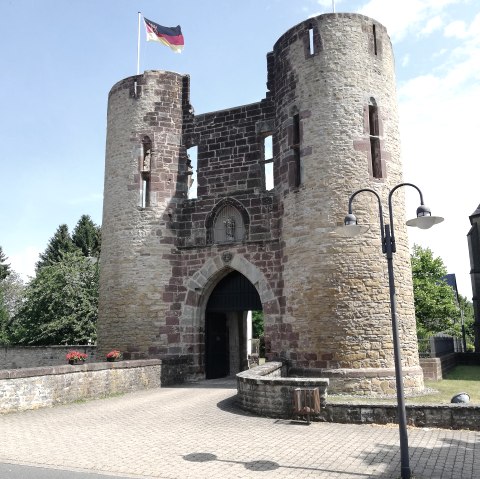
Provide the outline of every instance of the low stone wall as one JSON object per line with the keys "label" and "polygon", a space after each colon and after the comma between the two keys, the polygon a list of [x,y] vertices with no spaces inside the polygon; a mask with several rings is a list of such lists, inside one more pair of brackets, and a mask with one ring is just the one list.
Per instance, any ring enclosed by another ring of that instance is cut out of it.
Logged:
{"label": "low stone wall", "polygon": [[[327,388],[329,384],[329,378],[297,378],[283,377],[282,374],[286,374],[286,367],[280,362],[267,362],[265,364],[237,374],[237,402],[241,408],[259,415],[277,418],[293,418],[293,390],[298,387],[319,387],[321,399],[321,413],[317,416],[312,416],[312,420],[330,422],[357,424],[387,424],[398,423],[397,416],[397,406],[393,404],[357,404],[353,403],[331,404],[327,403]],[[417,427],[432,427],[436,428],[480,430],[480,406],[473,406],[466,404],[453,404],[449,405],[407,405],[407,424]]]}
{"label": "low stone wall", "polygon": [[0,345],[0,370],[5,369],[30,368],[34,367],[53,366],[65,364],[65,357],[69,350],[77,350],[87,354],[90,362],[96,361],[96,346],[92,345],[83,345],[59,346],[55,345],[51,346],[12,346]]}
{"label": "low stone wall", "polygon": [[[349,394],[360,396],[361,395],[372,397],[377,396],[392,395],[396,394],[395,368],[365,368],[351,369],[301,368],[296,367],[288,369],[288,377],[309,378],[313,377],[320,378],[328,378],[330,381],[329,390],[332,393]],[[416,393],[424,389],[423,376],[423,372],[420,366],[403,367],[404,391],[406,395]]]}
{"label": "low stone wall", "polygon": [[[407,424],[418,427],[480,430],[480,406],[474,406],[458,404],[449,405],[406,405],[407,419]],[[371,404],[367,405],[343,404],[327,404],[321,413],[319,420],[329,422],[356,424],[380,424],[397,423],[397,405]]]}
{"label": "low stone wall", "polygon": [[423,370],[425,379],[436,380],[442,380],[446,374],[458,365],[480,365],[480,353],[453,353],[433,358],[420,358],[420,365]]}
{"label": "low stone wall", "polygon": [[237,403],[243,409],[262,416],[285,418],[292,417],[293,409],[293,392],[295,388],[311,388],[318,387],[320,394],[320,403],[321,407],[325,407],[329,380],[321,378],[291,378],[281,376],[286,373],[285,366],[280,362],[268,362],[263,365],[247,370],[236,375],[237,379]]}
{"label": "low stone wall", "polygon": [[99,398],[143,389],[156,388],[184,381],[189,362],[186,357],[172,359],[156,360],[142,360],[96,363],[87,363],[80,365],[67,365],[48,367],[17,369],[0,371],[0,413],[47,407],[82,400]]}
{"label": "low stone wall", "polygon": [[420,365],[423,371],[425,379],[438,381],[443,379],[442,366],[442,358],[438,357],[439,358],[420,358]]}

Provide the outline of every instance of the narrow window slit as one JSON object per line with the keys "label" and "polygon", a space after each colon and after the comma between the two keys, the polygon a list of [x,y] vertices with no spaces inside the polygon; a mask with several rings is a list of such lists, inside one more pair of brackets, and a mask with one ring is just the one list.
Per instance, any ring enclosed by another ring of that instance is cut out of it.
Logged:
{"label": "narrow window slit", "polygon": [[315,51],[314,38],[314,30],[312,26],[310,26],[308,31],[309,39],[309,53],[310,55],[314,55]]}
{"label": "narrow window slit", "polygon": [[266,137],[265,136],[263,145],[264,149],[264,170],[265,188],[268,192],[274,188],[273,169],[273,150],[272,135],[270,135]]}
{"label": "narrow window slit", "polygon": [[300,186],[302,179],[302,174],[301,169],[302,169],[300,153],[300,119],[298,113],[293,116],[292,149],[293,147],[295,172],[294,179],[294,186],[296,187]]}
{"label": "narrow window slit", "polygon": [[197,198],[197,184],[198,186],[197,177],[197,165],[198,147],[194,146],[187,149],[187,176],[188,174],[187,183],[187,188],[188,190],[187,195],[188,199],[193,199]]}
{"label": "narrow window slit", "polygon": [[373,28],[373,36],[374,50],[374,54],[377,55],[377,41],[376,30],[376,26],[374,23]]}
{"label": "narrow window slit", "polygon": [[142,174],[142,178],[141,199],[141,207],[144,208],[148,207],[150,203],[150,179],[149,174],[143,173]]}
{"label": "narrow window slit", "polygon": [[380,143],[379,132],[378,109],[377,105],[369,105],[369,133],[370,141],[371,159],[372,173],[373,177],[379,179],[383,177],[382,171]]}
{"label": "narrow window slit", "polygon": [[140,187],[140,204],[141,208],[145,208],[150,206],[151,192],[151,173],[152,161],[151,157],[152,151],[152,144],[150,139],[147,135],[142,139],[142,144],[140,150],[141,151],[140,160],[141,182]]}

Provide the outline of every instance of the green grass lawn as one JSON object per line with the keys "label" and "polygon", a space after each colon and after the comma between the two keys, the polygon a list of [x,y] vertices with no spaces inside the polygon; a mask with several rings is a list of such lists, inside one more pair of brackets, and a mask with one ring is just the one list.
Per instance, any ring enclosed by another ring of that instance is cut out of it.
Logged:
{"label": "green grass lawn", "polygon": [[[457,366],[440,381],[432,381],[426,380],[425,383],[428,393],[424,395],[420,395],[406,398],[406,404],[449,404],[453,396],[464,391],[470,396],[470,405],[480,405],[480,366]],[[352,402],[353,403],[396,403],[396,398],[387,399],[369,398],[329,394],[327,398],[327,402],[336,403]]]}
{"label": "green grass lawn", "polygon": [[426,403],[434,403],[441,404],[450,403],[451,398],[455,395],[461,392],[465,392],[469,394],[470,398],[470,404],[475,405],[480,405],[480,366],[467,366],[464,365],[455,367],[442,381],[425,381],[425,387],[438,390],[438,393],[430,394],[416,398],[406,399],[407,403],[413,404]]}

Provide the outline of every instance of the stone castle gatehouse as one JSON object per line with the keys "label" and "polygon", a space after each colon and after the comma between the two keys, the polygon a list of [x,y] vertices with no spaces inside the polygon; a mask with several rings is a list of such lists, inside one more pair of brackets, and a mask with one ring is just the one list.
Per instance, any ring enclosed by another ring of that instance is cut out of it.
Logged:
{"label": "stone castle gatehouse", "polygon": [[[116,347],[132,358],[176,356],[189,356],[191,377],[218,377],[245,369],[247,336],[246,311],[263,309],[267,358],[285,358],[294,369],[332,379],[330,389],[366,393],[391,393],[395,389],[387,269],[381,250],[377,203],[369,197],[355,199],[355,210],[362,223],[372,223],[372,229],[360,239],[341,238],[331,230],[344,221],[349,195],[359,188],[373,188],[385,201],[390,189],[402,181],[393,53],[385,27],[372,19],[356,14],[325,14],[298,24],[281,37],[267,56],[267,93],[260,102],[203,114],[194,114],[189,98],[189,76],[165,71],[152,71],[122,80],[113,87],[109,95],[102,241],[98,340],[99,354]],[[423,375],[418,361],[410,261],[405,224],[403,192],[395,193],[396,239],[395,271],[406,393],[423,389]],[[192,171],[187,150],[198,147],[197,198],[188,199]],[[268,168],[273,168],[273,188],[268,188]],[[272,155],[264,145],[271,136],[273,147]]]}

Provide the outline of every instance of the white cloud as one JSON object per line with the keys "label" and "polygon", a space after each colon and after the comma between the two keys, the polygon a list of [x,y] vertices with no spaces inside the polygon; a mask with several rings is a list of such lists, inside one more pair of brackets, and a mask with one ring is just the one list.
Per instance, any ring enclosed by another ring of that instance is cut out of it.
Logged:
{"label": "white cloud", "polygon": [[[477,185],[480,169],[476,154],[478,133],[480,129],[480,118],[476,109],[480,102],[480,84],[477,80],[480,75],[480,51],[465,45],[462,49],[463,59],[454,63],[449,61],[448,68],[440,69],[441,73],[419,76],[403,84],[399,90],[403,161],[406,181],[412,181],[423,190],[426,204],[432,208],[432,213],[445,217],[445,222],[429,231],[409,230],[411,241],[431,248],[436,256],[442,257],[450,273],[456,273],[460,292],[471,299],[471,289],[469,271],[470,267],[466,235],[470,229],[469,217],[480,201]],[[407,215],[415,211],[418,201],[418,197],[407,195]]]}
{"label": "white cloud", "polygon": [[410,60],[410,56],[409,54],[405,54],[401,62],[402,67],[406,67],[409,64]]}
{"label": "white cloud", "polygon": [[23,281],[28,281],[34,276],[35,272],[35,264],[38,260],[38,257],[42,250],[37,247],[33,246],[28,246],[23,250],[15,252],[9,256],[9,262],[13,270],[19,274]]}
{"label": "white cloud", "polygon": [[457,20],[457,21],[452,22],[446,26],[444,30],[444,34],[446,37],[450,37],[465,38],[467,34],[465,22]]}
{"label": "white cloud", "polygon": [[420,31],[420,34],[426,36],[441,28],[443,24],[443,21],[440,16],[437,15],[428,21],[424,28]]}
{"label": "white cloud", "polygon": [[460,2],[463,0],[405,0],[396,2],[381,0],[371,0],[360,8],[359,12],[380,21],[387,29],[393,41],[399,41],[404,38],[407,34],[422,32],[427,33],[429,28],[431,33],[439,20],[435,20],[428,28],[429,23],[436,17],[439,19],[446,7]]}

